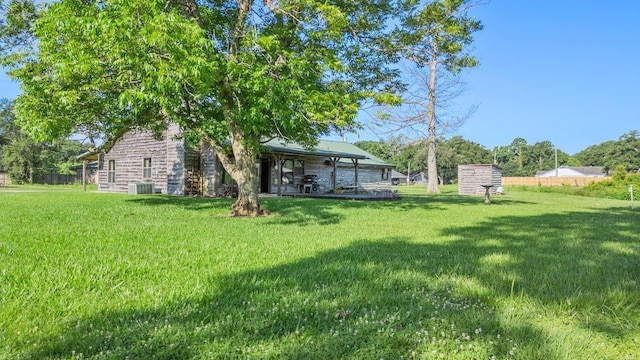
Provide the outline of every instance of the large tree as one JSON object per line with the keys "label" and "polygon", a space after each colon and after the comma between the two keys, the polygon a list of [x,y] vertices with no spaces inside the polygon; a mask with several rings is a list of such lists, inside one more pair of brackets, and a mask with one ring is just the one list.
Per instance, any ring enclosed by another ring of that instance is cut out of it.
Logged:
{"label": "large tree", "polygon": [[545,140],[531,145],[523,138],[515,138],[510,145],[496,147],[493,153],[494,163],[502,168],[502,174],[505,176],[533,176],[539,171],[555,169],[556,165],[561,166],[563,165],[576,166],[580,165],[579,161],[563,151],[558,149],[549,141]]}
{"label": "large tree", "polygon": [[412,68],[412,78],[419,83],[416,90],[405,99],[405,104],[412,110],[412,114],[399,118],[405,126],[426,128],[426,137],[428,148],[428,183],[427,192],[439,193],[436,149],[439,131],[448,124],[459,124],[467,115],[446,120],[446,115],[441,111],[460,92],[460,82],[458,76],[463,69],[477,66],[478,60],[467,52],[473,41],[473,34],[482,29],[481,23],[468,15],[468,9],[476,3],[472,0],[433,0],[426,2],[414,2],[401,21],[402,25],[397,33],[399,40],[399,51]]}
{"label": "large tree", "polygon": [[33,32],[38,41],[38,50],[11,61],[12,76],[21,82],[23,92],[16,104],[18,122],[37,139],[53,139],[80,130],[91,136],[106,134],[105,149],[130,129],[145,128],[160,132],[170,123],[179,123],[189,141],[207,143],[215,149],[222,164],[239,186],[239,196],[232,209],[233,215],[254,216],[266,213],[258,198],[259,180],[255,171],[262,142],[277,137],[311,146],[322,135],[335,130],[349,131],[357,127],[354,118],[362,102],[392,89],[394,72],[386,67],[392,59],[379,50],[388,40],[384,27],[393,10],[387,0],[290,1],[216,0],[203,2],[192,0],[68,0],[48,5],[38,16]]}
{"label": "large tree", "polygon": [[606,165],[610,169],[615,169],[616,166],[623,165],[628,172],[640,172],[640,133],[636,129],[620,136],[616,146],[609,152],[608,156],[609,160]]}
{"label": "large tree", "polygon": [[633,130],[620,136],[618,140],[613,140],[590,146],[574,155],[579,160],[582,165],[587,166],[604,166],[606,171],[612,171],[619,166],[623,166],[627,171],[634,172],[640,172],[640,134],[637,130]]}

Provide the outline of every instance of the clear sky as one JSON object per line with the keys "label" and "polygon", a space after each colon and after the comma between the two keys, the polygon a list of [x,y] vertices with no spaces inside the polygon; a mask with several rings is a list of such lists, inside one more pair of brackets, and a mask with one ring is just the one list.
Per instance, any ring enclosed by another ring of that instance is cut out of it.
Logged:
{"label": "clear sky", "polygon": [[[477,111],[458,131],[446,137],[458,135],[491,149],[496,146],[509,145],[515,138],[522,137],[530,144],[547,140],[559,149],[572,155],[590,146],[616,139],[632,130],[640,130],[640,0],[491,0],[489,4],[476,7],[470,11],[471,15],[482,21],[484,29],[476,34],[472,52],[481,61],[479,66],[465,72],[461,79],[467,83],[465,94],[458,98],[457,105],[462,111],[472,105],[479,105]],[[380,137],[364,131],[358,139],[354,134],[347,137],[347,141],[376,140]]]}
{"label": "clear sky", "polygon": [[[456,132],[447,136],[460,135],[489,149],[509,144],[517,137],[525,138],[530,145],[547,139],[562,151],[573,154],[595,144],[616,139],[632,130],[640,130],[640,0],[491,0],[489,4],[478,6],[469,13],[483,22],[484,29],[476,34],[473,52],[479,59],[481,65],[464,73],[462,78],[467,84],[467,91],[456,102],[462,110],[477,104],[479,110]],[[0,77],[0,97],[15,98],[20,88],[2,73]],[[376,140],[381,137],[366,131],[359,136],[349,135],[347,141]]]}

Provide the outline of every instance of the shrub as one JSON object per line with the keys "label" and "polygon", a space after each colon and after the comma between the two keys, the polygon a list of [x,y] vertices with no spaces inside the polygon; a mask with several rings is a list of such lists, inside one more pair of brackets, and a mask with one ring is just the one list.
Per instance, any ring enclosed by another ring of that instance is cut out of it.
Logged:
{"label": "shrub", "polygon": [[594,182],[576,191],[579,195],[624,200],[630,199],[629,188],[632,185],[636,191],[634,191],[634,200],[640,199],[640,174],[628,174],[625,170],[623,175],[616,167],[616,171],[611,179],[604,180],[599,182]]}

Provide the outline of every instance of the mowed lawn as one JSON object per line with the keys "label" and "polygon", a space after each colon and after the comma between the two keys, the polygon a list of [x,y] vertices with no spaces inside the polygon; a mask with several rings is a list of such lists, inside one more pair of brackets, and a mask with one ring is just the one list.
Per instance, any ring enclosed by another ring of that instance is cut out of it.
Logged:
{"label": "mowed lawn", "polygon": [[401,187],[401,201],[375,202],[280,198],[263,199],[273,216],[255,219],[227,218],[232,200],[159,196],[133,196],[79,191],[77,187],[1,187],[0,192],[0,359],[421,359],[638,359],[640,352],[640,209],[630,209],[629,202],[512,190],[485,206],[478,196],[458,196],[456,187],[445,187],[441,195],[426,195],[424,187]]}

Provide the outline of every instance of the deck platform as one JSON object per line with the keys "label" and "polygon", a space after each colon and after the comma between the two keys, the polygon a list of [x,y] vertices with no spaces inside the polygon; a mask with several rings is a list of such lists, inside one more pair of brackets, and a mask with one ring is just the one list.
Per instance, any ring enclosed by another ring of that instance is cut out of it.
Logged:
{"label": "deck platform", "polygon": [[387,201],[394,200],[399,200],[400,198],[397,194],[393,195],[379,195],[360,192],[358,194],[352,193],[344,193],[340,194],[328,192],[329,193],[319,193],[283,193],[282,196],[288,196],[296,198],[320,198],[325,199],[348,200],[380,201],[381,200]]}

